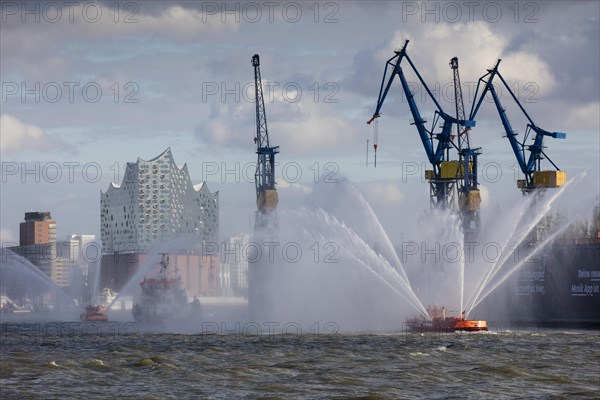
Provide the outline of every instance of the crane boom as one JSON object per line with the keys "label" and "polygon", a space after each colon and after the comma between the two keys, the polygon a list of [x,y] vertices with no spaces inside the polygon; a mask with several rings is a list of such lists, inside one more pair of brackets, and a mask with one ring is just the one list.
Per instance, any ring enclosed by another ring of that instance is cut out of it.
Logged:
{"label": "crane boom", "polygon": [[[464,104],[461,84],[460,82],[458,58],[454,56],[450,61],[450,66],[453,72],[453,78],[455,97],[455,106],[456,118],[460,120],[465,120]],[[458,143],[458,147],[459,151],[464,148],[468,148],[470,147],[468,130],[469,132],[470,128],[468,127],[461,131],[460,125],[456,124],[457,131]]]}
{"label": "crane boom", "polygon": [[[471,118],[475,117],[487,93],[491,94],[493,100],[505,131],[505,135],[509,141],[520,168],[525,176],[525,180],[518,180],[517,185],[526,194],[535,189],[555,187],[562,186],[566,181],[566,173],[560,170],[544,151],[543,141],[545,136],[560,139],[566,138],[566,134],[561,132],[550,132],[537,126],[522,105],[498,69],[501,60],[499,59],[493,68],[489,69],[486,74],[479,79],[470,113]],[[517,134],[512,127],[493,82],[496,75],[502,83],[528,121],[523,143],[518,141]],[[541,162],[545,157],[555,169],[554,171],[541,171]],[[536,133],[532,145],[526,146],[525,142],[532,131]],[[482,94],[478,96],[479,90],[483,84]],[[526,158],[526,150],[530,152],[528,160]]]}
{"label": "crane boom", "polygon": [[[409,42],[407,39],[402,49],[394,51],[395,55],[386,61],[385,67],[375,111],[372,118],[366,123],[370,124],[381,115],[381,110],[395,77],[399,79],[412,116],[411,124],[416,126],[420,138],[429,161],[434,169],[426,171],[426,178],[430,182],[431,196],[431,205],[436,207],[440,206],[445,207],[452,203],[453,189],[458,169],[456,161],[449,161],[449,152],[451,148],[456,147],[452,142],[453,138],[452,129],[454,124],[468,128],[475,126],[475,121],[455,118],[445,113],[405,50]],[[427,121],[422,117],[401,65],[405,59],[434,104],[436,108],[431,129],[427,129],[425,125]],[[438,133],[433,133],[440,119],[442,123],[442,130]],[[434,150],[434,139],[438,141]]]}
{"label": "crane boom", "polygon": [[[457,129],[459,160],[460,167],[457,173],[464,178],[458,180],[458,197],[463,225],[463,231],[467,240],[474,239],[480,230],[480,205],[481,201],[480,192],[478,188],[478,157],[481,153],[481,148],[470,148],[470,128],[468,125],[461,131],[461,126],[457,124]],[[464,104],[460,79],[458,57],[453,57],[449,64],[453,72],[453,78],[455,98],[455,106],[456,118],[459,120],[465,120],[465,115]]]}
{"label": "crane boom", "polygon": [[273,227],[277,225],[277,220],[275,212],[278,201],[278,197],[275,185],[275,156],[279,151],[279,146],[274,147],[270,146],[265,107],[262,86],[259,55],[255,54],[252,58],[252,64],[254,68],[255,91],[256,113],[256,135],[254,139],[256,146],[257,162],[255,174],[255,181],[257,208],[257,213],[255,221],[255,227],[260,228]]}

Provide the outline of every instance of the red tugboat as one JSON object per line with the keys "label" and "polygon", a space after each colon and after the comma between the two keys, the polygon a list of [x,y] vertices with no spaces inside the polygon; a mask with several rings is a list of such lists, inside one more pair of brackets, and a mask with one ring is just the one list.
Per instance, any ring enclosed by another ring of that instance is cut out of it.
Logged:
{"label": "red tugboat", "polygon": [[87,305],[84,312],[80,315],[81,321],[108,321],[108,316],[104,313],[105,309],[103,306],[91,305]]}
{"label": "red tugboat", "polygon": [[487,322],[484,320],[466,320],[463,312],[460,317],[448,316],[445,307],[431,306],[426,309],[431,319],[429,320],[422,316],[415,317],[407,320],[406,325],[411,331],[418,332],[443,332],[466,331],[474,332],[479,331],[487,331]]}

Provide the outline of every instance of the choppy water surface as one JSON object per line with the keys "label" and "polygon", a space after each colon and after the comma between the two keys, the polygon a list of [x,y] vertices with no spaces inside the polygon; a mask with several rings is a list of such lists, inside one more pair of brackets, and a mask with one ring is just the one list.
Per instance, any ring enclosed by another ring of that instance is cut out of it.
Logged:
{"label": "choppy water surface", "polygon": [[495,398],[598,398],[600,389],[600,332],[521,328],[505,329],[485,334],[424,334],[412,333],[353,335],[344,334],[256,335],[231,332],[225,335],[175,334],[142,332],[133,323],[61,323],[27,324],[1,324],[0,398],[49,398],[218,398],[261,397],[284,398]]}

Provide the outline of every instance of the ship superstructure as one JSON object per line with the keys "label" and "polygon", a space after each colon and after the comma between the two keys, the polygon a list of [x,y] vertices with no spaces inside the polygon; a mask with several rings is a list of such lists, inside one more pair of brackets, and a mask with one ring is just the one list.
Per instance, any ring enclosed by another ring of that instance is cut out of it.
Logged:
{"label": "ship superstructure", "polygon": [[140,283],[141,293],[139,301],[133,306],[132,313],[136,322],[146,324],[159,324],[185,321],[194,316],[198,317],[200,315],[199,302],[196,298],[192,304],[188,300],[188,295],[179,276],[175,270],[174,272],[168,270],[169,262],[169,257],[167,253],[161,254],[160,268],[158,274],[152,277],[147,277]]}

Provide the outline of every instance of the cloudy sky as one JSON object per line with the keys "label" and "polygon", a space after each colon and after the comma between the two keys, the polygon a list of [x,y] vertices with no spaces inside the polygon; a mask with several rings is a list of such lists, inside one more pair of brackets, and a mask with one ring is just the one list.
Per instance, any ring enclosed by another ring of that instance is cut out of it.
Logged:
{"label": "cloudy sky", "polygon": [[[18,224],[27,210],[51,211],[58,224],[58,239],[74,233],[99,234],[99,194],[112,181],[120,181],[126,162],[155,157],[170,146],[178,164],[187,163],[194,184],[206,179],[211,190],[221,192],[221,237],[249,230],[249,217],[255,208],[253,182],[255,121],[250,56],[260,53],[271,142],[281,148],[277,173],[282,207],[323,179],[346,177],[363,192],[395,243],[412,230],[416,220],[428,206],[428,189],[422,181],[425,156],[398,83],[393,86],[379,121],[378,165],[365,167],[366,139],[372,140],[372,129],[365,123],[374,112],[385,61],[409,38],[408,53],[446,111],[452,112],[450,57],[459,56],[466,107],[470,109],[475,83],[501,57],[500,69],[537,125],[551,131],[567,132],[567,140],[546,140],[548,156],[571,177],[587,169],[586,187],[566,204],[591,204],[598,195],[600,160],[600,61],[600,3],[595,1],[545,2],[335,2],[77,2],[2,2],[0,47],[2,93],[0,122],[2,171],[1,226],[2,242],[18,241]],[[511,199],[520,196],[515,184],[516,164],[492,103],[486,102],[477,117],[477,127],[472,132],[471,141],[482,148],[483,188],[489,205],[510,206]],[[504,91],[502,98],[514,128],[523,134],[527,123]],[[429,121],[434,109],[417,84],[417,103]]]}

